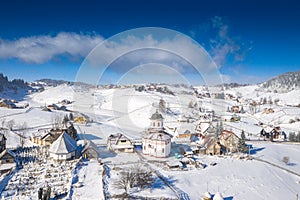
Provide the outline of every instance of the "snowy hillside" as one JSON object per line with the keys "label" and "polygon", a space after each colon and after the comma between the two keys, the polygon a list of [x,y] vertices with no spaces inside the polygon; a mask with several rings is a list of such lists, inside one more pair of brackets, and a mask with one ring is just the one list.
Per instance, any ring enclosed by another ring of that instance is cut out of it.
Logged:
{"label": "snowy hillside", "polygon": [[11,81],[7,79],[9,78],[5,76],[1,73],[0,74],[0,99],[9,99],[20,100],[26,96],[29,92],[29,90],[32,90],[32,88],[28,86],[28,84],[23,81],[25,80],[19,79],[15,79]]}
{"label": "snowy hillside", "polygon": [[[100,152],[100,157],[106,168],[106,176],[101,172],[102,168],[96,160],[84,161],[72,174],[74,180],[70,195],[64,199],[104,199],[103,194],[117,196],[110,199],[119,199],[118,195],[122,194],[123,190],[115,188],[115,183],[119,178],[121,170],[134,164],[142,164],[156,172],[154,176],[155,181],[151,187],[142,189],[129,191],[131,195],[156,199],[164,197],[171,199],[199,199],[207,190],[213,194],[221,192],[225,199],[242,199],[253,200],[276,199],[293,199],[299,190],[299,176],[287,171],[299,173],[300,159],[296,156],[299,152],[299,144],[281,143],[272,143],[261,139],[259,134],[262,128],[260,124],[278,126],[287,133],[299,131],[300,122],[296,120],[300,115],[300,108],[294,106],[299,104],[299,90],[295,90],[285,93],[263,92],[258,85],[228,86],[224,91],[220,88],[214,87],[210,91],[204,86],[194,88],[169,85],[160,85],[164,90],[156,90],[154,86],[139,90],[132,86],[113,87],[109,86],[95,87],[84,85],[76,86],[66,83],[55,86],[44,85],[45,91],[36,92],[26,96],[29,107],[16,109],[0,108],[0,125],[7,127],[8,122],[14,121],[13,131],[5,131],[8,147],[13,149],[20,146],[19,128],[23,124],[27,125],[25,146],[34,145],[28,140],[31,136],[52,128],[53,118],[58,116],[62,117],[71,113],[75,116],[86,116],[88,123],[74,123],[80,138],[93,141]],[[140,141],[143,133],[150,125],[150,116],[157,110],[161,110],[160,103],[163,99],[165,103],[164,124],[167,131],[173,136],[188,129],[193,132],[199,121],[200,115],[214,113],[213,124],[221,120],[225,129],[233,131],[239,137],[244,130],[247,138],[254,141],[245,141],[251,148],[250,152],[253,159],[247,160],[235,155],[223,156],[211,156],[201,155],[193,157],[207,166],[203,169],[188,167],[184,171],[178,170],[169,170],[164,163],[175,160],[174,155],[179,152],[180,147],[188,148],[189,144],[176,143],[175,138],[172,143],[172,152],[170,156],[162,159],[151,157],[141,159],[138,153],[117,153],[107,150],[107,139],[111,134],[122,133],[133,141]],[[244,112],[235,114],[240,116],[240,121],[233,122],[223,120],[234,115],[226,109],[237,105],[243,107]],[[66,107],[66,110],[56,110],[46,111],[42,108],[53,104]],[[257,102],[256,112],[252,114],[250,105],[253,101]],[[207,91],[213,94],[224,92],[226,98],[221,98],[217,95],[206,95]],[[286,165],[282,161],[283,156],[289,156],[290,164]],[[274,112],[267,114],[262,111],[271,108]],[[78,188],[77,179],[81,179],[82,186]],[[265,98],[266,102],[259,104]],[[70,102],[65,105],[61,102]],[[290,123],[291,118],[294,122]]]}
{"label": "snowy hillside", "polygon": [[296,72],[290,72],[280,75],[269,80],[261,84],[261,87],[267,90],[270,90],[274,92],[280,92],[278,93],[285,92],[289,92],[296,89],[300,89],[300,71]]}

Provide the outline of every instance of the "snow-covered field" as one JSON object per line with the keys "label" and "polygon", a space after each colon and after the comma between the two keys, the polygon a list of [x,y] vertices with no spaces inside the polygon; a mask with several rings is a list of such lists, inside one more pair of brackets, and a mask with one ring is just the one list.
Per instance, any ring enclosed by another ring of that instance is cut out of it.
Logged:
{"label": "snow-covered field", "polygon": [[[165,126],[194,126],[194,124],[176,122],[179,116],[188,115],[198,116],[187,106],[191,100],[197,102],[199,107],[214,111],[219,115],[223,114],[232,115],[226,112],[227,107],[236,105],[236,101],[228,100],[217,100],[208,98],[198,99],[195,96],[180,92],[184,90],[191,92],[193,90],[168,86],[176,95],[170,95],[157,92],[137,92],[134,88],[116,89],[100,89],[93,86],[87,90],[79,90],[67,85],[58,85],[60,86],[47,88],[43,92],[31,94],[24,101],[29,102],[29,107],[25,109],[12,109],[0,108],[0,122],[5,119],[4,124],[10,120],[14,120],[13,130],[6,133],[9,148],[16,148],[20,143],[18,132],[18,127],[25,123],[27,124],[26,136],[32,136],[40,129],[51,128],[54,116],[63,116],[71,112],[65,111],[56,111],[48,112],[42,111],[42,107],[67,99],[74,102],[66,107],[75,114],[81,113],[87,116],[92,122],[85,124],[74,124],[81,138],[91,140],[99,147],[101,160],[111,169],[109,178],[107,182],[108,187],[102,185],[102,172],[97,161],[86,161],[73,176],[81,177],[83,183],[83,187],[72,187],[71,199],[104,199],[103,193],[117,194],[119,192],[113,187],[113,183],[118,177],[118,171],[112,169],[116,166],[142,162],[136,153],[112,153],[105,148],[107,137],[111,134],[120,132],[132,139],[141,139],[141,132],[147,128],[150,122],[149,117],[158,107],[159,100],[164,99],[170,109],[171,113],[164,116],[165,120]],[[300,193],[300,177],[266,163],[256,160],[242,160],[231,157],[202,156],[198,159],[209,165],[204,169],[194,169],[186,171],[170,171],[154,166],[173,186],[186,193],[191,200],[199,199],[207,190],[214,195],[218,190],[227,199],[245,199],[249,200],[270,199],[296,199],[296,193]],[[300,122],[289,123],[290,118],[300,117],[300,108],[287,106],[299,104],[300,91],[296,90],[285,94],[267,93],[256,91],[257,86],[248,86],[241,88],[234,88],[225,92],[234,95],[238,94],[246,99],[251,98],[257,100],[263,97],[275,99],[280,98],[280,104],[271,106],[276,112],[269,114],[262,114],[263,106],[255,115],[249,114],[249,107],[245,106],[246,114],[240,114],[242,122],[224,122],[224,127],[233,130],[238,136],[243,129],[247,138],[258,139],[258,135],[261,129],[257,124],[261,122],[268,124],[280,125],[285,132],[300,131]],[[248,143],[252,146],[252,156],[265,160],[300,174],[300,144],[274,143],[260,141]],[[176,194],[157,177],[153,187],[138,192],[139,196],[176,198]],[[283,156],[288,156],[290,160],[289,165],[285,165],[282,161]],[[216,162],[217,166],[210,166],[210,162]],[[31,145],[30,141],[26,140],[26,145]]]}

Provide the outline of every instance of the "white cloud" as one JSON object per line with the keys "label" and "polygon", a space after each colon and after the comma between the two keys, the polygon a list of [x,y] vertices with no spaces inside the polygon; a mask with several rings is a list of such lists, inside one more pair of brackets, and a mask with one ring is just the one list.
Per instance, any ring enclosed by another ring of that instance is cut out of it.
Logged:
{"label": "white cloud", "polygon": [[58,56],[62,55],[67,56],[71,58],[82,58],[86,56],[93,48],[103,40],[102,36],[96,35],[87,35],[72,33],[62,32],[54,36],[46,35],[21,38],[13,41],[0,39],[0,59],[17,59],[27,63],[41,64],[51,60]]}
{"label": "white cloud", "polygon": [[184,73],[187,72],[187,66],[191,67],[191,63],[197,63],[197,67],[204,72],[207,72],[216,68],[212,63],[210,58],[206,51],[199,45],[187,38],[182,36],[159,39],[153,37],[150,34],[144,37],[142,36],[131,36],[125,37],[118,41],[112,40],[105,41],[102,45],[97,47],[87,58],[90,65],[98,66],[103,63],[108,64],[112,62],[117,62],[120,68],[116,69],[122,71],[127,70],[126,66],[135,65],[140,65],[150,63],[159,63],[173,67],[176,71]]}

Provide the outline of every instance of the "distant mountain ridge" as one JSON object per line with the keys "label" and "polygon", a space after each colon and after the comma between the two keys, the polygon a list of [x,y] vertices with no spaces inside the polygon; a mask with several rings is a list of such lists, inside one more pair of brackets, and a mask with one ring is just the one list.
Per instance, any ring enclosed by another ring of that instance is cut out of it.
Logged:
{"label": "distant mountain ridge", "polygon": [[45,85],[50,86],[57,86],[63,84],[69,84],[73,83],[73,82],[62,80],[57,80],[45,78],[45,79],[36,80],[35,82],[38,83],[45,83]]}
{"label": "distant mountain ridge", "polygon": [[288,72],[273,78],[261,84],[260,85],[261,88],[273,91],[273,92],[277,92],[282,93],[291,91],[296,89],[300,89],[300,70],[296,72]]}

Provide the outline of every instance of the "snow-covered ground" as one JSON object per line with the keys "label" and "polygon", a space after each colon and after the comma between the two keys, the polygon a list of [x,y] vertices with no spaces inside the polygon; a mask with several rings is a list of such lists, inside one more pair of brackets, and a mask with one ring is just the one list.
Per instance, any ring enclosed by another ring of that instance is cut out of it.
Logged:
{"label": "snow-covered ground", "polygon": [[[111,169],[111,177],[108,183],[108,192],[117,194],[119,192],[111,185],[117,178],[118,171],[112,169],[116,166],[142,162],[136,153],[118,153],[109,152],[105,147],[108,135],[120,132],[132,139],[141,138],[141,132],[147,128],[150,122],[149,117],[158,107],[159,100],[164,99],[170,109],[170,113],[164,116],[166,126],[173,127],[179,126],[186,127],[193,127],[198,122],[190,123],[180,123],[176,120],[181,116],[186,115],[199,116],[187,107],[190,101],[197,102],[199,107],[215,111],[217,115],[233,115],[225,112],[227,108],[237,104],[234,100],[219,100],[207,98],[197,99],[194,95],[190,95],[181,91],[193,91],[189,89],[167,86],[175,92],[175,96],[152,91],[146,92],[137,92],[134,88],[116,89],[100,89],[93,87],[83,90],[64,84],[56,87],[48,87],[45,91],[27,96],[25,101],[29,103],[29,107],[25,109],[12,109],[0,108],[0,122],[5,119],[4,127],[9,120],[14,120],[13,131],[6,132],[8,148],[14,148],[21,144],[17,129],[23,124],[27,124],[26,136],[32,136],[40,129],[51,128],[53,119],[57,116],[63,116],[71,112],[65,111],[56,111],[48,112],[42,111],[41,107],[59,102],[65,99],[73,102],[66,107],[75,114],[81,113],[87,116],[92,122],[85,124],[74,124],[81,138],[91,140],[99,147],[101,160]],[[187,193],[191,200],[199,199],[208,189],[213,195],[219,190],[226,199],[295,199],[295,194],[300,192],[300,177],[289,173],[271,165],[255,160],[242,160],[228,157],[223,158],[202,156],[200,160],[209,165],[205,169],[195,169],[187,171],[169,171],[162,168],[157,168],[174,186]],[[255,115],[249,114],[249,107],[245,105],[246,114],[240,114],[242,122],[224,122],[224,127],[233,130],[238,136],[243,129],[247,138],[256,139],[261,129],[257,124],[261,122],[268,124],[280,125],[282,129],[288,133],[300,131],[300,122],[290,124],[289,120],[300,116],[300,108],[287,106],[299,103],[299,91],[297,90],[284,94],[270,93],[264,93],[257,90],[257,86],[248,86],[225,91],[234,95],[239,94],[245,99],[258,99],[271,96],[273,100],[279,97],[280,105],[271,105],[275,112],[270,114],[262,114],[263,105]],[[262,141],[249,143],[253,146],[252,156],[265,160],[300,174],[299,144],[271,143]],[[102,176],[100,167],[97,161],[89,161],[82,165],[74,176],[82,177],[83,187],[72,187],[72,199],[104,199],[103,194]],[[139,191],[138,195],[153,197],[166,197],[177,198],[173,191],[162,183],[160,179],[157,179],[152,188]],[[288,156],[291,164],[285,165],[282,161],[283,156]],[[211,161],[217,162],[217,166],[210,166]],[[26,140],[26,145],[31,145],[30,141]]]}
{"label": "snow-covered ground", "polygon": [[83,185],[79,187],[72,187],[72,191],[73,195],[72,194],[72,199],[83,200],[104,200],[104,196],[103,192],[100,192],[103,190],[102,177],[102,169],[99,164],[97,160],[92,160],[88,162],[84,162],[83,164],[78,171],[76,175],[78,176],[78,181]]}

